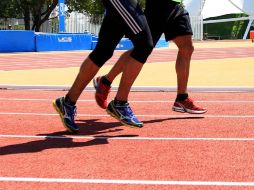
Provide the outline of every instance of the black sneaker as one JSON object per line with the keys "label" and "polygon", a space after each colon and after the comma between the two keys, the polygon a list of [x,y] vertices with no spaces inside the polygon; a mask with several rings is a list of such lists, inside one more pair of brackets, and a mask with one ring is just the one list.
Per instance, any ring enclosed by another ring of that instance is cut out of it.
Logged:
{"label": "black sneaker", "polygon": [[112,100],[109,104],[106,110],[108,114],[109,114],[113,117],[120,121],[123,124],[130,127],[134,127],[139,128],[143,127],[143,123],[137,119],[130,107],[128,102],[122,105],[114,104],[114,100]]}
{"label": "black sneaker", "polygon": [[66,129],[72,133],[77,133],[79,130],[78,126],[75,124],[75,120],[74,118],[76,114],[76,106],[72,106],[65,103],[64,98],[65,97],[61,97],[52,102],[55,109],[59,114],[61,118],[63,124]]}

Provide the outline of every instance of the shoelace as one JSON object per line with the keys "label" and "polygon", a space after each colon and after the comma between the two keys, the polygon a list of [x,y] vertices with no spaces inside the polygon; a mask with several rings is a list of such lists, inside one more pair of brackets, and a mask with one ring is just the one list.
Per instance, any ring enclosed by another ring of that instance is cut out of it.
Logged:
{"label": "shoelace", "polygon": [[77,114],[77,113],[76,109],[77,110],[76,106],[72,106],[66,105],[67,109],[66,110],[68,116],[70,116],[71,120],[74,120],[74,118]]}
{"label": "shoelace", "polygon": [[194,108],[197,108],[197,105],[196,107],[192,99],[188,98],[184,101],[186,103],[184,103],[186,107],[192,108],[196,109]]}
{"label": "shoelace", "polygon": [[123,111],[125,114],[126,116],[127,114],[129,118],[130,116],[131,120],[132,118],[136,118],[130,106],[129,107],[129,103],[127,103],[123,106],[119,106],[119,107],[123,107],[124,108]]}

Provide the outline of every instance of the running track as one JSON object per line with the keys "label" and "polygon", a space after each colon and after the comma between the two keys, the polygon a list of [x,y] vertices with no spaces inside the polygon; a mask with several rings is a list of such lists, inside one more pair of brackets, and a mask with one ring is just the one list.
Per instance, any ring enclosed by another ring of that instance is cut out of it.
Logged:
{"label": "running track", "polygon": [[[79,67],[83,60],[89,53],[89,51],[78,51],[76,52],[69,52],[40,53],[11,54],[0,55],[0,60],[1,70],[20,70],[31,69],[54,68]],[[196,48],[192,57],[192,60],[219,59],[232,58],[236,58],[253,57],[253,47],[233,47],[231,48]],[[147,62],[149,63],[154,62],[164,62],[175,61],[177,54],[177,50],[164,48],[166,49],[155,49],[149,58]],[[119,57],[122,53],[122,51],[116,51],[114,55],[106,64],[114,64]]]}
{"label": "running track", "polygon": [[[146,125],[141,129],[133,129],[123,126],[98,107],[94,101],[93,92],[84,92],[78,104],[78,111],[77,122],[80,128],[80,134],[74,136],[66,132],[51,105],[51,100],[66,93],[55,91],[22,91],[0,90],[1,119],[0,138],[1,149],[0,154],[0,189],[60,189],[102,189],[107,190],[118,189],[168,189],[199,190],[218,189],[222,190],[229,189],[254,189],[254,131],[253,127],[254,119],[253,109],[254,101],[253,93],[192,93],[192,97],[208,108],[209,112],[203,115],[195,115],[175,113],[170,110],[176,94],[168,92],[132,92],[130,99],[134,111]],[[113,91],[109,99],[114,97]]]}
{"label": "running track", "polygon": [[[58,116],[52,108],[51,101],[57,97],[64,95],[65,91],[44,91],[0,90],[0,117],[1,121],[0,134],[0,189],[7,190],[16,189],[29,190],[27,189],[45,190],[61,189],[68,190],[98,190],[135,190],[139,189],[174,190],[241,190],[254,188],[254,131],[253,127],[254,119],[254,98],[253,93],[190,93],[194,100],[208,108],[208,113],[203,115],[194,115],[175,113],[170,110],[176,94],[169,92],[132,92],[130,96],[130,102],[135,113],[146,125],[141,129],[133,129],[123,126],[114,119],[110,117],[95,104],[93,91],[84,92],[78,104],[77,122],[80,128],[80,133],[74,136],[65,131]],[[83,59],[89,52],[81,52],[61,53],[45,53],[5,54],[0,57],[1,70],[11,70],[79,66]],[[196,60],[253,57],[253,48],[244,47],[236,48],[226,48],[196,49],[192,59]],[[176,50],[159,49],[154,51],[148,62],[166,62],[175,60]],[[115,56],[110,60],[108,64],[114,63],[120,53],[116,52]],[[110,93],[110,99],[114,98],[115,92]]]}

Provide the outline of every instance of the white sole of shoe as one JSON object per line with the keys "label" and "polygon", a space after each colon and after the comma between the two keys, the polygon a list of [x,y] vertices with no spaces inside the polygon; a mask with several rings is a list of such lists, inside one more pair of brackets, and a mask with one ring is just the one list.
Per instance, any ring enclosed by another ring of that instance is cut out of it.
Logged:
{"label": "white sole of shoe", "polygon": [[188,109],[186,108],[173,106],[172,109],[174,111],[183,113],[198,114],[203,114],[207,112],[207,110],[200,110],[200,111]]}

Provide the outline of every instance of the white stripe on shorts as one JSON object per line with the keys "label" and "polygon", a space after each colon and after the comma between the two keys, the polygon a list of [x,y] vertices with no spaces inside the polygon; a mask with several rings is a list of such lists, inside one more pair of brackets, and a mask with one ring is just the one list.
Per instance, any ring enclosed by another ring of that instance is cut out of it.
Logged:
{"label": "white stripe on shorts", "polygon": [[133,32],[135,34],[136,34],[142,31],[142,30],[138,24],[132,16],[125,8],[121,3],[119,0],[110,0],[112,4],[118,12],[122,17]]}

